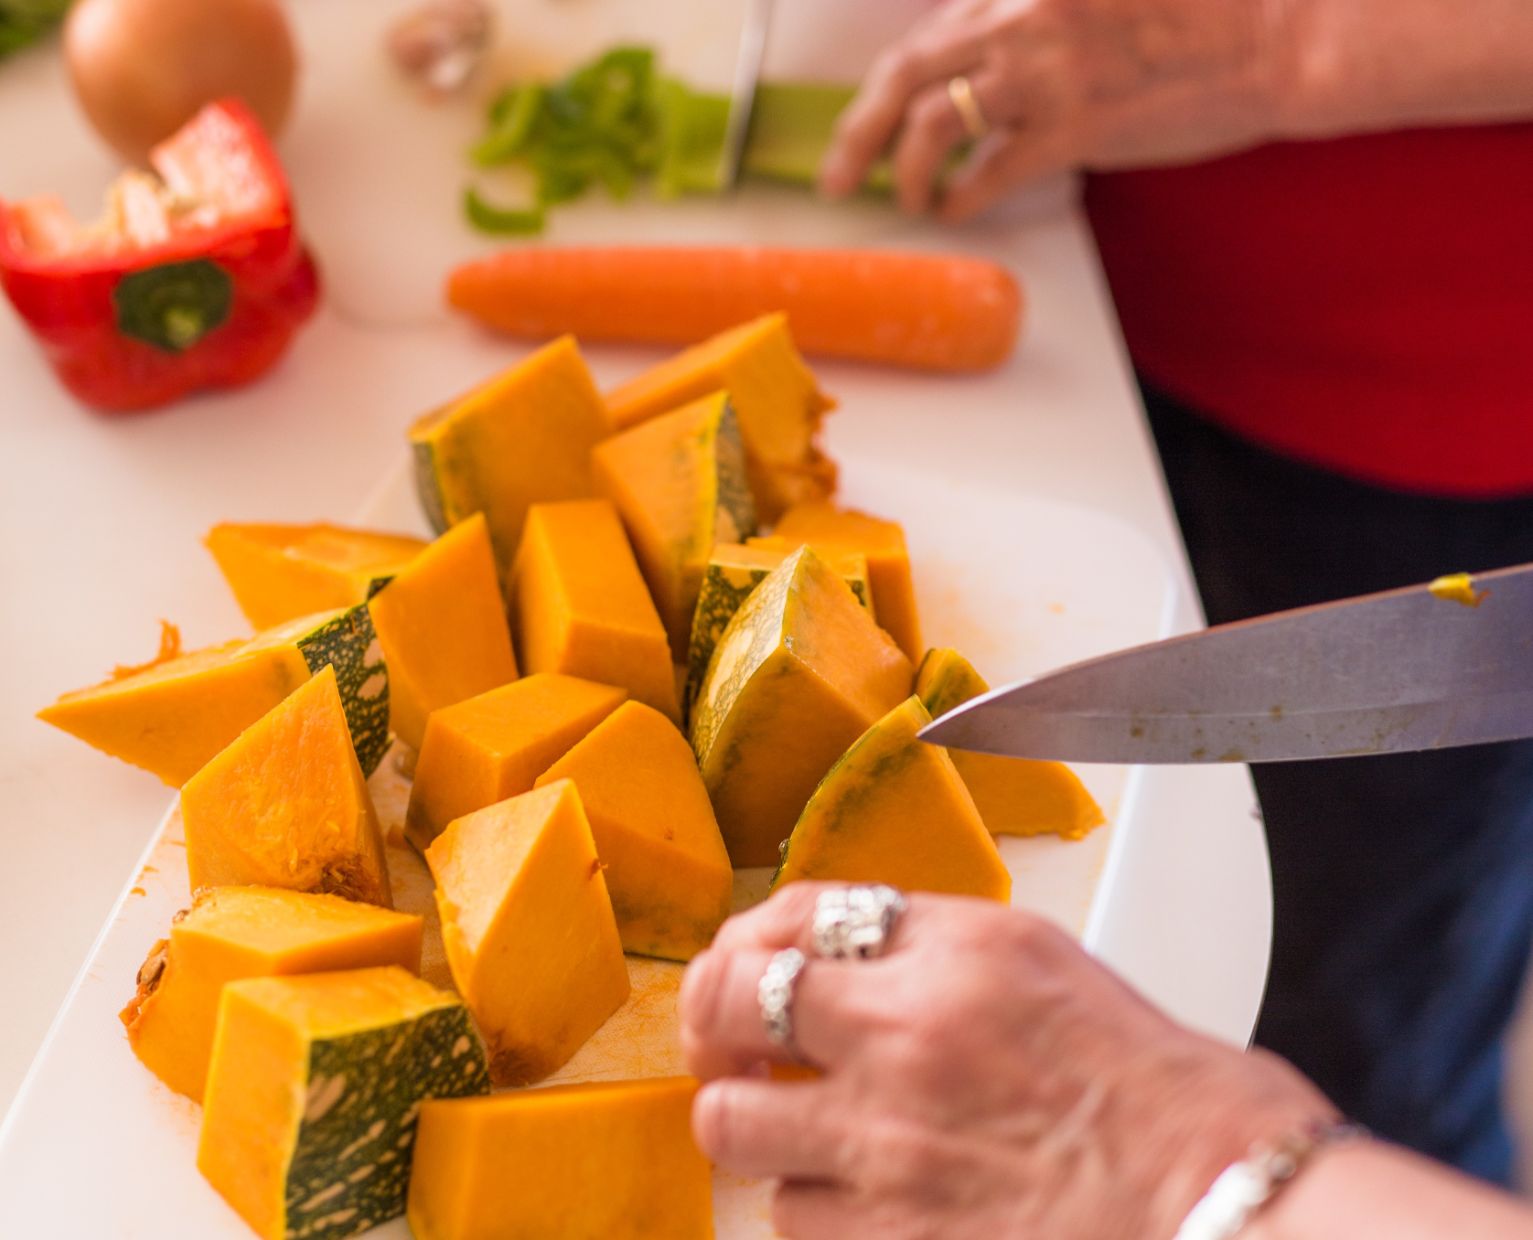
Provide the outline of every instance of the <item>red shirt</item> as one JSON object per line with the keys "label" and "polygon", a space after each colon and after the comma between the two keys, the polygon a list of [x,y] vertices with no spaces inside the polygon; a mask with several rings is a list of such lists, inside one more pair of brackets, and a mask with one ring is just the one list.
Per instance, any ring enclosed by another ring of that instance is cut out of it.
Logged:
{"label": "red shirt", "polygon": [[1088,180],[1086,202],[1133,359],[1146,379],[1230,429],[1271,449],[1365,481],[1440,495],[1479,497],[1533,493],[1533,124],[1407,132],[1269,147],[1191,167],[1095,176]]}

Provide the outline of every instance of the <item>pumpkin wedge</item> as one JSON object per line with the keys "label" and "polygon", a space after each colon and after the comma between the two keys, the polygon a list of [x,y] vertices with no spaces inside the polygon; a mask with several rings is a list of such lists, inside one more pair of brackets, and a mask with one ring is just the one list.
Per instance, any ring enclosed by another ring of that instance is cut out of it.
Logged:
{"label": "pumpkin wedge", "polygon": [[555,673],[538,673],[433,713],[429,718],[409,799],[405,831],[407,839],[422,851],[455,818],[532,789],[537,776],[626,700],[626,690]]}
{"label": "pumpkin wedge", "polygon": [[692,711],[690,739],[735,867],[772,865],[808,798],[823,775],[854,740],[909,693],[913,668],[891,639],[874,623],[845,582],[808,548],[799,548],[753,590],[723,632]]}
{"label": "pumpkin wedge", "polygon": [[899,523],[856,511],[838,509],[825,501],[800,504],[783,514],[765,545],[790,548],[801,544],[857,550],[867,556],[872,593],[879,624],[886,629],[912,661],[919,659],[924,651],[909,556],[904,533]]}
{"label": "pumpkin wedge", "polygon": [[455,983],[471,1010],[489,1049],[491,1076],[498,1085],[519,1085],[539,1080],[561,1067],[629,997],[629,977],[597,849],[576,788],[566,779],[457,818],[429,847],[425,856],[434,878],[445,950]]}
{"label": "pumpkin wedge", "polygon": [[932,718],[913,695],[872,726],[835,764],[815,790],[787,841],[773,887],[801,879],[852,882],[883,882],[903,889],[1010,900],[1011,877],[970,795],[946,751],[917,740],[917,734]]}
{"label": "pumpkin wedge", "polygon": [[823,416],[835,403],[820,391],[814,376],[795,347],[784,314],[770,314],[728,330],[673,357],[608,393],[608,407],[616,427],[626,429],[721,389],[727,392],[737,411],[750,469],[750,480],[763,520],[770,521],[795,503],[828,497],[835,490],[836,468],[817,446]]}
{"label": "pumpkin wedge", "polygon": [[574,783],[592,829],[625,952],[685,961],[707,947],[730,910],[733,882],[730,860],[688,742],[665,715],[632,700],[618,708],[537,779],[537,788],[568,778]]}
{"label": "pumpkin wedge", "polygon": [[489,1084],[482,1047],[462,1001],[397,967],[238,980],[223,987],[196,1160],[200,1171],[259,1236],[272,1240],[337,1240],[360,1233],[404,1212],[418,1110],[426,1100],[486,1093]]}
{"label": "pumpkin wedge", "polygon": [[[736,544],[718,544],[711,553],[702,580],[692,622],[687,661],[686,703],[689,709],[723,631],[751,591],[790,554],[792,548]],[[815,548],[816,553],[847,582],[860,603],[873,614],[866,558],[861,552]]]}
{"label": "pumpkin wedge", "polygon": [[392,904],[382,837],[365,780],[352,747],[333,669],[327,667],[251,726],[182,787],[181,808],[191,889],[233,885],[260,885],[331,893],[384,906]]}
{"label": "pumpkin wedge", "polygon": [[416,1240],[502,1240],[506,1237],[600,1237],[604,1240],[711,1240],[713,1230],[711,1167],[691,1138],[690,1115],[697,1082],[684,1077],[557,1086],[472,1099],[427,1102],[419,1116],[408,1207],[408,1220]]}
{"label": "pumpkin wedge", "polygon": [[756,513],[746,478],[738,424],[731,403],[722,392],[716,392],[601,443],[592,455],[598,486],[618,509],[669,637],[673,658],[680,663],[686,655],[692,617],[709,553],[717,542],[737,542],[756,531]]}
{"label": "pumpkin wedge", "polygon": [[132,1049],[143,1064],[171,1089],[201,1103],[211,1054],[220,997],[225,983],[248,977],[278,976],[388,965],[419,971],[422,918],[332,896],[265,887],[218,887],[197,891],[192,905],[175,916],[167,939],[155,943],[138,974],[136,993],[121,1014]]}
{"label": "pumpkin wedge", "polygon": [[369,609],[389,673],[390,725],[395,735],[413,748],[420,749],[429,713],[515,680],[518,673],[487,526],[482,514],[475,514],[436,539],[370,600]]}
{"label": "pumpkin wedge", "polygon": [[334,666],[358,760],[370,775],[388,746],[388,680],[366,605],[297,619],[247,639],[182,654],[174,627],[167,625],[159,656],[145,666],[120,668],[106,683],[65,694],[37,717],[109,754],[153,773],[177,788],[250,726],[323,667]]}
{"label": "pumpkin wedge", "polygon": [[679,721],[674,671],[667,636],[615,509],[606,499],[533,505],[529,512],[511,582],[511,608],[517,643],[528,671],[564,673],[625,688],[632,697]]}
{"label": "pumpkin wedge", "polygon": [[585,497],[593,493],[590,465],[590,449],[611,431],[606,409],[572,337],[562,337],[448,405],[422,417],[410,429],[418,492],[429,521],[439,534],[478,511],[485,514],[503,580],[508,579],[528,506],[535,502]]}
{"label": "pumpkin wedge", "polygon": [[259,524],[219,523],[203,539],[247,619],[257,631],[317,612],[351,607],[363,602],[414,558],[426,544],[421,538],[325,524]]}
{"label": "pumpkin wedge", "polygon": [[[950,756],[969,790],[987,827],[993,834],[1023,836],[1054,835],[1073,840],[1081,839],[1106,821],[1103,811],[1072,769],[1063,763],[1020,759],[950,749]],[[918,668],[915,690],[933,719],[988,690],[989,685],[960,653],[948,648],[934,648],[927,652]]]}

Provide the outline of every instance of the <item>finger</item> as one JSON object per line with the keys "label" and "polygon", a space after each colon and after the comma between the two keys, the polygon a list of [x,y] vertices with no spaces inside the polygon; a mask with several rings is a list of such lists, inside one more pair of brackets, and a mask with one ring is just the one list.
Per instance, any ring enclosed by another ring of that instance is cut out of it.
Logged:
{"label": "finger", "polygon": [[877,1235],[864,1201],[845,1189],[834,1185],[789,1181],[779,1185],[774,1195],[772,1210],[772,1222],[775,1233],[787,1240],[842,1240],[846,1237]]}
{"label": "finger", "polygon": [[1038,135],[1023,130],[996,135],[979,149],[968,163],[950,178],[943,192],[938,213],[943,222],[958,223],[972,218],[1015,189],[1049,175],[1066,170],[1071,164],[1068,152],[1061,146]]}
{"label": "finger", "polygon": [[930,83],[975,66],[982,50],[979,38],[968,26],[925,32],[919,40],[909,40],[880,55],[855,97],[839,118],[829,152],[821,166],[821,191],[833,197],[851,193],[865,178],[869,170],[889,144],[900,125],[912,96]]}
{"label": "finger", "polygon": [[[971,139],[962,116],[952,96],[950,80],[925,88],[910,105],[893,155],[893,175],[900,208],[912,214],[926,211],[934,200],[942,169],[953,150]],[[1005,81],[999,75],[991,72],[975,74],[969,81],[973,99],[985,123],[995,129],[1007,121]]]}
{"label": "finger", "polygon": [[[689,1070],[704,1080],[744,1074],[762,1062],[792,1064],[796,1058],[768,1036],[759,1008],[758,985],[774,953],[766,950],[722,951],[714,947],[695,958],[686,971],[679,1002],[681,1044]],[[825,1069],[844,1062],[860,1042],[865,1019],[855,993],[860,989],[851,964],[817,959],[810,961],[797,980],[791,1009],[795,1046],[806,1062]]]}
{"label": "finger", "polygon": [[745,1176],[821,1180],[842,1179],[850,1169],[845,1166],[848,1144],[838,1109],[828,1104],[829,1087],[820,1082],[787,1084],[732,1078],[710,1082],[700,1089],[693,1104],[692,1129],[698,1145],[710,1159],[729,1170]]}

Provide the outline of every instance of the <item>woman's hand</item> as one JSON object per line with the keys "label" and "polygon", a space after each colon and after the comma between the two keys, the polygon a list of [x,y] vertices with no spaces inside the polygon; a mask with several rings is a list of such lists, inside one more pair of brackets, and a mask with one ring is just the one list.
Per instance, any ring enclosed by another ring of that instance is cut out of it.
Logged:
{"label": "woman's hand", "polygon": [[764,1032],[755,989],[774,951],[794,944],[807,951],[814,904],[823,884],[798,883],[729,922],[688,971],[681,995],[682,1039],[690,1067],[706,1081],[694,1109],[694,1131],[707,1155],[741,1175],[781,1178],[773,1221],[788,1237],[1033,1237],[1050,1240],[1157,1240],[1168,1237],[1220,1172],[1257,1142],[1281,1139],[1306,1123],[1335,1115],[1327,1101],[1290,1066],[1263,1053],[1244,1054],[1178,1028],[1090,958],[1066,934],[1025,913],[975,900],[913,895],[884,957],[865,961],[811,959],[800,977],[792,1009],[797,1048],[823,1075],[804,1082],[773,1082],[761,1068],[786,1058]]}
{"label": "woman's hand", "polygon": [[922,212],[933,204],[942,172],[953,151],[971,138],[948,86],[956,76],[966,78],[988,131],[941,193],[940,213],[951,220],[971,216],[1027,180],[1080,165],[1097,168],[1186,160],[1230,150],[1275,135],[1285,95],[1286,35],[1281,17],[1291,0],[949,0],[880,56],[842,120],[822,172],[822,189],[835,196],[851,193],[891,142],[897,198],[905,211]]}

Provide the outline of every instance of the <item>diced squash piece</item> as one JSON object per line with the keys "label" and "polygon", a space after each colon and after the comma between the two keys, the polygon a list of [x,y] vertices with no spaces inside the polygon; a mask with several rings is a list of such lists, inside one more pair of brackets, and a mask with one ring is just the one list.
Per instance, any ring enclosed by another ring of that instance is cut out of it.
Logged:
{"label": "diced squash piece", "polygon": [[397,737],[419,750],[429,713],[515,680],[518,672],[487,525],[478,512],[439,537],[371,599],[369,608],[389,673],[390,725]]}
{"label": "diced squash piece", "polygon": [[563,673],[625,688],[633,698],[679,720],[674,671],[667,636],[615,509],[608,500],[586,500],[534,505],[530,510],[512,577],[511,609],[517,640],[527,671]]}
{"label": "diced squash piece", "polygon": [[893,641],[873,623],[844,581],[807,547],[794,552],[751,593],[724,631],[691,713],[691,740],[734,866],[767,866],[777,861],[780,848],[820,778],[855,739],[910,692],[912,667]]}
{"label": "diced squash piece", "polygon": [[532,789],[536,777],[627,699],[625,690],[555,673],[538,673],[435,712],[429,718],[416,769],[406,817],[405,836],[421,851],[455,818]]}
{"label": "diced squash piece", "polygon": [[498,1085],[519,1085],[537,1081],[561,1067],[629,997],[629,978],[607,888],[590,828],[574,784],[562,780],[456,819],[427,850],[449,966],[488,1046],[491,1076]]}
{"label": "diced squash piece", "polygon": [[566,335],[463,396],[418,420],[408,432],[414,455],[418,491],[429,521],[439,534],[476,512],[485,513],[503,581],[508,579],[528,506],[532,503],[593,495],[590,449],[611,431],[606,408],[573,339]]}
{"label": "diced squash piece", "polygon": [[[794,549],[756,545],[720,544],[713,549],[705,569],[693,618],[689,642],[685,698],[689,709],[723,631],[750,592]],[[815,549],[816,553],[847,582],[860,603],[873,614],[866,557],[858,551]]]}
{"label": "diced squash piece", "polygon": [[932,718],[914,695],[873,725],[827,774],[809,800],[786,845],[773,886],[803,879],[852,882],[883,882],[902,889],[1010,900],[1011,877],[952,761],[943,749],[917,740],[917,734]]}
{"label": "diced squash piece", "polygon": [[740,436],[732,406],[723,392],[716,392],[601,443],[592,454],[598,486],[617,508],[636,552],[638,561],[668,634],[674,659],[679,663],[685,658],[693,613],[709,553],[717,542],[736,542],[755,532],[756,515],[746,480]]}
{"label": "diced squash piece", "polygon": [[265,887],[217,887],[197,891],[192,905],[177,915],[166,939],[156,943],[138,974],[136,994],[120,1014],[136,1057],[171,1089],[201,1103],[212,1047],[220,997],[225,984],[242,978],[289,975],[388,965],[419,971],[422,918],[332,896]]}
{"label": "diced squash piece", "polygon": [[[1063,763],[1010,758],[953,749],[948,752],[970,792],[988,829],[994,834],[1022,836],[1054,835],[1077,841],[1105,822],[1105,814],[1073,770]],[[935,648],[927,652],[918,668],[915,690],[933,719],[990,689],[988,684],[962,655],[953,649]]]}
{"label": "diced squash piece", "polygon": [[622,705],[537,779],[538,788],[567,778],[575,784],[592,830],[625,951],[685,961],[707,947],[730,910],[734,873],[688,741],[667,718],[646,705],[631,701]]}
{"label": "diced squash piece", "polygon": [[174,627],[167,626],[159,657],[146,665],[122,668],[103,684],[69,693],[37,714],[39,718],[109,754],[153,773],[177,788],[315,672],[331,664],[335,669],[353,743],[365,773],[374,770],[388,746],[388,680],[366,607],[302,617],[247,639],[182,654]]}
{"label": "diced squash piece", "polygon": [[251,726],[182,787],[181,807],[191,888],[255,885],[331,893],[389,907],[390,885],[379,824],[351,743],[333,669],[327,667]]}
{"label": "diced squash piece", "polygon": [[355,606],[404,568],[426,544],[421,538],[325,524],[258,524],[220,523],[211,529],[204,540],[246,616],[257,631],[318,612]]}
{"label": "diced squash piece", "polygon": [[420,1113],[408,1207],[409,1223],[416,1240],[504,1240],[508,1237],[599,1237],[603,1240],[711,1240],[713,1229],[711,1167],[691,1137],[690,1112],[698,1083],[690,1077],[555,1086],[476,1099],[427,1102]]}
{"label": "diced squash piece", "polygon": [[607,394],[612,419],[619,429],[626,429],[721,389],[727,392],[737,411],[750,470],[750,479],[762,520],[770,521],[795,503],[829,497],[835,490],[836,467],[817,446],[822,416],[835,405],[822,391],[794,345],[784,314],[771,314],[726,331],[673,357]]}
{"label": "diced squash piece", "polygon": [[773,546],[790,547],[802,544],[853,549],[866,554],[877,620],[894,638],[912,662],[920,658],[924,650],[909,557],[904,532],[898,523],[859,512],[839,509],[824,501],[799,505],[782,515],[775,528]]}
{"label": "diced squash piece", "polygon": [[197,1157],[198,1169],[259,1236],[273,1240],[336,1240],[361,1233],[404,1212],[418,1112],[427,1100],[486,1093],[489,1084],[482,1046],[461,1000],[394,966],[335,972],[238,980],[224,986],[209,1072]]}

